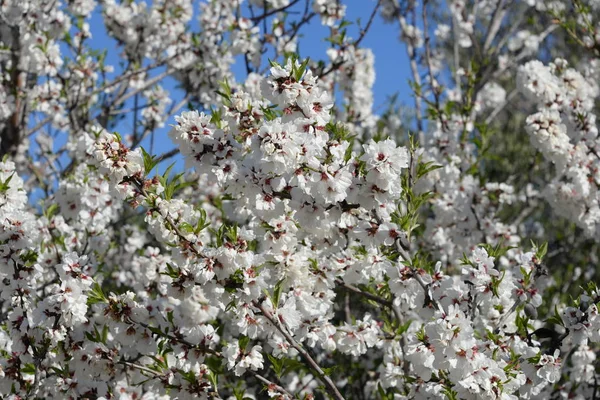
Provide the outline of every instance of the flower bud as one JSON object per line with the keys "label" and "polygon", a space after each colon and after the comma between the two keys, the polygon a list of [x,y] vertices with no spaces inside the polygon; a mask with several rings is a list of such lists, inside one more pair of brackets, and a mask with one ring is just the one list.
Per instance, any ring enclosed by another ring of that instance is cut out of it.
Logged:
{"label": "flower bud", "polygon": [[537,319],[538,315],[536,308],[531,304],[530,305],[529,303],[525,305],[524,310],[525,313],[528,318],[533,320],[536,319]]}

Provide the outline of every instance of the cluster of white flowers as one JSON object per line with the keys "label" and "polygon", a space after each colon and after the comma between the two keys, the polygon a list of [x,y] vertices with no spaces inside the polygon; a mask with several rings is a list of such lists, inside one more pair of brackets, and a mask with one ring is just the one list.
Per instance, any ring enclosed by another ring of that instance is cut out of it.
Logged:
{"label": "cluster of white flowers", "polygon": [[332,27],[338,23],[338,21],[342,20],[345,16],[346,6],[340,2],[335,0],[314,0],[313,3],[313,9],[319,16],[320,14],[322,24],[328,26]]}
{"label": "cluster of white flowers", "polygon": [[344,99],[346,104],[345,111],[349,115],[346,117],[340,117],[351,122],[360,123],[364,126],[372,128],[375,122],[372,114],[373,102],[373,95],[372,88],[375,81],[375,76],[374,55],[370,49],[357,49],[353,47],[349,47],[343,50],[329,49],[329,55],[332,63],[342,65],[337,77],[340,89],[344,91]]}
{"label": "cluster of white flowers", "polygon": [[[597,391],[600,332],[600,291],[593,282],[600,235],[600,143],[595,112],[599,95],[600,39],[594,32],[600,1],[590,0],[570,9],[564,1],[521,1],[512,7],[499,0],[447,0],[448,15],[428,17],[432,2],[371,1],[369,22],[357,22],[359,39],[352,40],[344,2],[337,0],[244,0],[74,1],[24,0],[0,4],[0,235],[0,398],[188,399],[245,398],[504,399],[593,398]],[[360,44],[378,15],[398,26],[413,77],[414,113],[400,115],[393,101],[385,115],[374,115],[375,53]],[[517,151],[502,143],[504,120],[517,99],[523,118],[517,121],[538,153],[526,174],[508,176],[498,166]],[[302,61],[295,53],[302,30],[320,19],[331,44],[322,61]],[[542,64],[545,38],[560,29],[589,54]],[[93,49],[93,22],[100,18],[120,53],[113,58]],[[170,137],[177,149],[149,155],[145,144]],[[555,236],[544,236],[562,221],[578,227]],[[242,80],[231,68],[241,61],[248,75]],[[559,279],[564,274],[584,286],[573,289]],[[181,158],[165,169],[163,162],[177,153]],[[504,17],[527,16],[512,27]],[[575,21],[562,20],[574,8]],[[551,241],[527,245],[530,238]]]}
{"label": "cluster of white flowers", "polygon": [[593,77],[587,77],[569,66],[565,60],[557,59],[547,67],[539,61],[532,61],[519,68],[518,82],[524,93],[537,104],[539,111],[526,119],[526,129],[530,135],[532,144],[550,161],[556,166],[556,176],[548,185],[546,191],[550,202],[558,213],[575,222],[591,237],[600,238],[600,139],[596,122],[596,116],[593,111],[594,104],[600,93],[598,85]]}
{"label": "cluster of white flowers", "polygon": [[173,101],[169,97],[169,92],[159,86],[154,87],[154,88],[144,91],[143,94],[147,102],[146,107],[142,110],[141,114],[144,119],[144,124],[151,127],[155,126],[160,128],[164,126],[166,111],[167,106]]}
{"label": "cluster of white flowers", "polygon": [[123,44],[128,55],[133,58],[146,57],[163,52],[168,52],[170,46],[175,46],[180,37],[185,34],[185,26],[192,17],[192,2],[188,0],[166,0],[153,2],[150,7],[144,2],[134,2],[118,3],[113,0],[109,0],[102,3],[104,19],[108,32]]}

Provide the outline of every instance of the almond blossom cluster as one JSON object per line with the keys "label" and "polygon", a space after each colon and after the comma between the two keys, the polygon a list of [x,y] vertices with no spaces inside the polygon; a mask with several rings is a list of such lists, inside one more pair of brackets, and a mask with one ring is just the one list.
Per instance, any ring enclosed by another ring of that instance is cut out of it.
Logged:
{"label": "almond blossom cluster", "polygon": [[546,189],[551,203],[558,213],[577,223],[587,235],[598,238],[600,233],[600,140],[593,107],[600,91],[593,75],[588,77],[570,67],[565,59],[557,59],[547,67],[538,61],[531,61],[520,68],[518,78],[524,92],[538,104],[539,111],[526,119],[527,129],[533,145],[549,160],[556,166],[556,176]]}
{"label": "almond blossom cluster", "polygon": [[[438,15],[432,2],[383,0],[365,2],[365,21],[348,21],[354,3],[334,0],[257,0],[67,1],[27,0],[0,4],[0,255],[0,398],[137,399],[505,399],[594,398],[597,393],[600,326],[597,264],[600,258],[600,144],[597,125],[599,37],[595,36],[597,1],[478,1],[446,1],[448,15]],[[362,44],[371,26],[382,21],[394,25],[411,75],[411,111],[391,100],[379,115],[373,91],[377,68],[375,52]],[[299,56],[303,32],[317,22],[329,33],[322,61]],[[98,19],[116,48],[94,49]],[[561,45],[568,36],[584,55]]]}

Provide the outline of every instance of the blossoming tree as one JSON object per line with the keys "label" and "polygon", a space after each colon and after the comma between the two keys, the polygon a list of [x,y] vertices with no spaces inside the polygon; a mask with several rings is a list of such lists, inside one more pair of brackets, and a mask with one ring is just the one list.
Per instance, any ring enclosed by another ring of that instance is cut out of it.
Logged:
{"label": "blossoming tree", "polygon": [[[8,399],[62,398],[83,399],[255,398],[296,399],[501,399],[598,398],[599,291],[594,283],[600,255],[600,143],[596,119],[600,72],[600,3],[596,0],[378,0],[346,3],[336,0],[159,0],[150,2],[103,0],[7,0],[0,2],[0,321],[0,397]],[[382,114],[373,113],[374,55],[361,45],[373,23],[394,23],[412,75],[412,113],[402,118],[395,102]],[[302,59],[297,50],[301,34],[311,23],[328,26],[330,46],[323,60]],[[90,20],[100,20],[118,48],[95,48]],[[155,150],[154,139],[173,115],[168,135],[178,148],[172,151]],[[364,7],[364,21],[346,21],[346,7]],[[231,72],[235,61],[245,64],[246,77]],[[164,166],[179,157],[186,167]],[[123,118],[134,122],[125,132]]]}

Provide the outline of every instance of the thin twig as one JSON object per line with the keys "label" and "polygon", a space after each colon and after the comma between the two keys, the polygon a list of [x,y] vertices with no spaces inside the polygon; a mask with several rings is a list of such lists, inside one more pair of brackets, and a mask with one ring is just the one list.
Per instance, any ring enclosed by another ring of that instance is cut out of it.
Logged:
{"label": "thin twig", "polygon": [[303,347],[282,327],[271,313],[264,308],[261,304],[254,300],[253,305],[261,311],[264,317],[268,319],[275,327],[296,350],[317,374],[322,383],[324,384],[328,393],[336,400],[344,400],[344,398],[339,391],[331,379],[321,368],[317,363]]}
{"label": "thin twig", "polygon": [[275,9],[273,9],[258,16],[253,16],[249,19],[253,21],[253,22],[257,22],[267,18],[268,17],[277,13],[282,12],[298,3],[301,0],[293,0],[293,1],[286,5]]}
{"label": "thin twig", "polygon": [[454,69],[453,73],[455,82],[456,89],[458,97],[462,97],[462,93],[461,82],[459,74],[460,66],[460,54],[459,43],[457,22],[457,18],[453,16],[452,21],[453,43],[453,53]]}
{"label": "thin twig", "polygon": [[[417,128],[420,134],[422,134],[423,130],[422,99],[421,100],[422,93],[421,80],[417,63],[417,55],[416,50],[410,40],[405,41],[409,59],[409,63],[413,80],[415,86],[415,110],[417,121]],[[407,23],[401,13],[398,13],[398,19],[401,31],[407,31]]]}
{"label": "thin twig", "polygon": [[497,4],[492,16],[492,20],[488,28],[485,39],[483,49],[484,55],[488,51],[494,38],[495,38],[497,33],[500,28],[503,19],[506,14],[506,10],[504,7],[505,0],[500,0]]}
{"label": "thin twig", "polygon": [[[335,282],[340,286],[349,291],[359,295],[375,302],[381,305],[390,309],[393,313],[395,317],[398,322],[399,326],[403,326],[403,320],[401,312],[397,306],[395,306],[393,301],[394,300],[390,301],[381,297],[362,290],[352,285],[347,284],[340,280]],[[405,355],[407,345],[405,336],[401,334],[399,338],[402,351]],[[405,375],[408,376],[409,372],[409,364],[407,360],[403,360],[403,367]],[[394,338],[395,336],[390,337]]]}
{"label": "thin twig", "polygon": [[[363,39],[365,38],[371,26],[379,8],[381,5],[381,0],[379,0],[374,8],[364,29],[360,29],[359,37],[353,42],[348,46],[351,47],[358,48]],[[346,61],[336,62],[332,63],[330,67],[319,74],[319,78],[322,78],[328,75],[342,67]]]}
{"label": "thin twig", "polygon": [[340,286],[349,291],[359,295],[375,302],[389,308],[393,308],[393,303],[390,301],[381,297],[362,290],[352,285],[345,283],[341,280],[337,280],[336,283]]}
{"label": "thin twig", "polygon": [[378,1],[372,12],[364,29],[361,29],[359,34],[359,38],[353,43],[354,47],[356,47],[357,48],[365,37],[370,28],[379,9],[381,5],[382,0],[378,0]]}
{"label": "thin twig", "polygon": [[395,243],[398,251],[403,259],[408,263],[408,267],[411,271],[411,277],[417,281],[424,291],[429,300],[436,308],[439,311],[443,314],[445,314],[444,309],[438,301],[434,299],[433,294],[429,285],[424,282],[419,273],[415,269],[412,265],[412,261],[410,256],[407,252],[402,246],[400,239],[396,239]]}
{"label": "thin twig", "polygon": [[163,375],[156,371],[151,369],[137,364],[126,361],[118,361],[117,364],[119,364],[132,368],[137,369],[143,372],[145,372],[154,376],[158,376]]}
{"label": "thin twig", "polygon": [[176,155],[180,152],[178,148],[175,148],[158,156],[157,160],[160,162],[161,162],[170,158],[171,158]]}
{"label": "thin twig", "polygon": [[442,131],[448,131],[448,123],[444,119],[441,108],[440,91],[439,85],[433,74],[433,70],[430,37],[429,32],[427,10],[428,0],[425,0],[422,7],[422,17],[423,23],[425,52],[427,67],[431,90],[434,97],[436,112]]}
{"label": "thin twig", "polygon": [[294,396],[281,386],[276,384],[254,371],[248,371],[251,373],[260,381],[265,384],[270,388],[273,388],[279,392],[284,394],[292,399],[294,398]]}
{"label": "thin twig", "polygon": [[27,131],[26,136],[28,136],[28,137],[34,134],[45,125],[50,122],[52,121],[53,116],[49,116],[47,117],[32,128]]}
{"label": "thin twig", "polygon": [[494,119],[510,102],[519,92],[519,90],[518,89],[514,89],[506,98],[506,100],[500,105],[495,108],[488,116],[485,121],[485,125],[489,125]]}
{"label": "thin twig", "polygon": [[146,81],[142,86],[120,96],[113,102],[112,106],[115,107],[121,104],[130,98],[134,96],[155,84],[171,74],[177,69],[173,68],[168,68],[167,70],[156,76]]}

